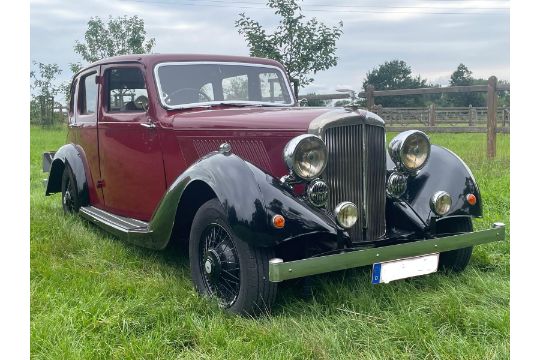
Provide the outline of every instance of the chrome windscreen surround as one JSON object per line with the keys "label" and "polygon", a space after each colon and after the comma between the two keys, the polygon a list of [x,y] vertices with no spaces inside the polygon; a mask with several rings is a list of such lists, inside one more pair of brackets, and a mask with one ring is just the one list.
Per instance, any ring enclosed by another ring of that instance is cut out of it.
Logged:
{"label": "chrome windscreen surround", "polygon": [[350,201],[358,206],[358,222],[348,231],[353,243],[372,241],[383,238],[386,232],[385,210],[386,206],[386,151],[384,121],[375,114],[365,110],[337,109],[323,114],[312,121],[309,127],[309,133],[319,135],[325,143],[328,150],[328,162],[326,168],[320,177],[328,184],[329,190],[328,209],[335,208],[339,203]]}

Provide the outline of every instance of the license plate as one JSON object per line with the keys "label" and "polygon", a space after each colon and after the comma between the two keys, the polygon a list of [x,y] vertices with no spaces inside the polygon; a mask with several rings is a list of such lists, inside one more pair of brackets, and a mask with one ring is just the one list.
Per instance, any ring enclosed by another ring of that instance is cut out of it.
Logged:
{"label": "license plate", "polygon": [[373,264],[372,275],[372,284],[387,283],[396,280],[429,274],[437,271],[439,259],[439,253],[421,256],[408,258]]}

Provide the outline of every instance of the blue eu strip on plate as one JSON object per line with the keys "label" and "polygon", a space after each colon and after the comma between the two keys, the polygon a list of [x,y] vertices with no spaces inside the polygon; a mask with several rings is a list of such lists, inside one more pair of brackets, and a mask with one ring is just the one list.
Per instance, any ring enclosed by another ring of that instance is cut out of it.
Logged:
{"label": "blue eu strip on plate", "polygon": [[375,263],[374,265],[373,263],[372,274],[372,279],[371,283],[374,284],[379,284],[380,282],[381,267],[381,263]]}

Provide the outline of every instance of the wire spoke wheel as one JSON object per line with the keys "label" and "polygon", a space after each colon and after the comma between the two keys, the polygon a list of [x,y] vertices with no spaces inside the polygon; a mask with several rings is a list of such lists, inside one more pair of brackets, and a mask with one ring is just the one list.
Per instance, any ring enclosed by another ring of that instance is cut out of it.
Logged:
{"label": "wire spoke wheel", "polygon": [[66,189],[63,195],[63,200],[62,198],[63,205],[66,211],[71,213],[74,212],[74,203],[72,195],[71,195],[73,190],[72,187],[72,183],[70,179],[68,179],[66,185]]}
{"label": "wire spoke wheel", "polygon": [[230,313],[245,315],[255,315],[269,312],[276,296],[277,284],[269,281],[269,260],[274,257],[274,249],[254,246],[239,238],[230,225],[223,207],[217,198],[213,198],[204,203],[197,211],[193,220],[190,232],[189,247],[190,265],[192,280],[197,290],[201,295],[216,298],[221,308]]}
{"label": "wire spoke wheel", "polygon": [[230,235],[220,224],[214,223],[210,223],[204,230],[201,235],[199,255],[199,263],[200,271],[203,276],[204,284],[209,294],[216,297],[222,307],[229,307],[237,300],[240,290],[240,264],[238,254]]}

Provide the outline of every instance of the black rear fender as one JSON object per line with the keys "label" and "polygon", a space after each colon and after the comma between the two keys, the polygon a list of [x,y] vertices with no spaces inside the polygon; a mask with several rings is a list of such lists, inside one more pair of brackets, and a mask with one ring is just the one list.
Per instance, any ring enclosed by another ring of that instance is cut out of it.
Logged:
{"label": "black rear fender", "polygon": [[47,196],[61,191],[62,174],[67,164],[70,167],[75,177],[79,198],[81,201],[81,205],[84,206],[88,204],[88,185],[84,162],[84,157],[75,144],[66,144],[59,149],[55,154],[52,160],[46,191]]}

